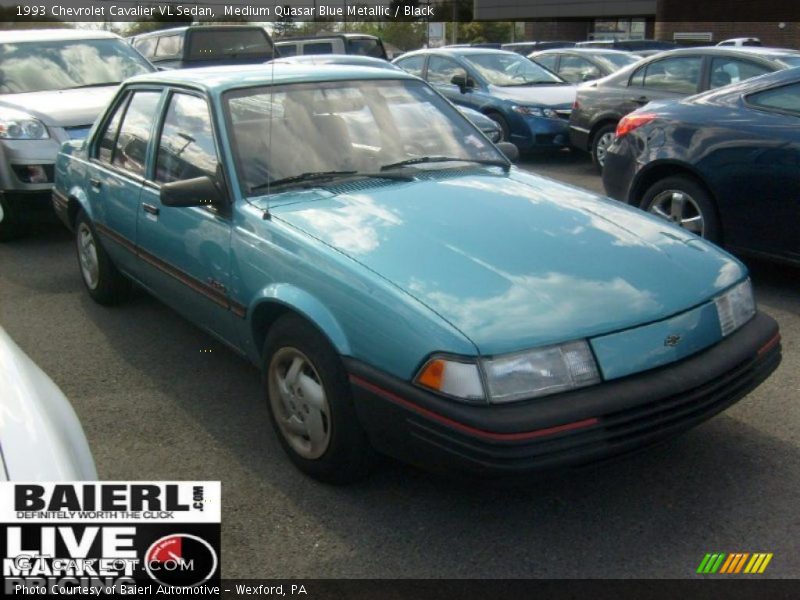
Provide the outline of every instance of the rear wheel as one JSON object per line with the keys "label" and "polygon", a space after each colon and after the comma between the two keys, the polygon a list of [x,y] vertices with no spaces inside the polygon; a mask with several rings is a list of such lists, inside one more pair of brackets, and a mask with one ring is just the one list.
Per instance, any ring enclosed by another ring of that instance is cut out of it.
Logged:
{"label": "rear wheel", "polygon": [[718,242],[721,237],[720,226],[713,201],[704,188],[697,182],[689,177],[679,175],[665,178],[655,183],[645,192],[641,204],[641,208],[655,215],[670,221],[693,233],[714,242]]}
{"label": "rear wheel", "polygon": [[375,461],[375,454],[357,418],[346,372],[336,351],[319,331],[299,316],[285,315],[277,320],[270,329],[264,347],[264,380],[272,424],[284,449],[296,467],[311,477],[328,483],[341,484],[353,482],[366,477]]}
{"label": "rear wheel", "polygon": [[130,281],[118,271],[98,239],[95,230],[86,214],[81,212],[76,219],[75,230],[75,236],[77,254],[80,271],[85,286],[92,299],[102,305],[114,305],[119,303],[127,297],[131,286]]}
{"label": "rear wheel", "polygon": [[592,139],[591,152],[592,159],[598,171],[602,172],[607,154],[608,149],[614,141],[616,126],[615,124],[608,124],[601,127],[595,134]]}

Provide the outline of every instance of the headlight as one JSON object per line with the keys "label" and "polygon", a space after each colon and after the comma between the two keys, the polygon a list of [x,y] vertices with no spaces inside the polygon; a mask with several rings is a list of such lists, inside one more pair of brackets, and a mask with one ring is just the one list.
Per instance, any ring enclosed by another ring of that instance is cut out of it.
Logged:
{"label": "headlight", "polygon": [[531,106],[517,105],[512,106],[512,110],[524,116],[530,116],[552,118],[558,118],[558,114],[555,110],[548,108]]}
{"label": "headlight", "polygon": [[714,301],[717,309],[719,321],[723,337],[735,331],[754,316],[756,311],[751,282],[749,278],[717,297]]}
{"label": "headlight", "polygon": [[23,112],[10,109],[5,109],[0,112],[0,139],[28,140],[45,139],[49,139],[49,134],[47,128],[41,121],[30,116]]}
{"label": "headlight", "polygon": [[[588,344],[585,340],[581,340],[487,359],[480,359],[480,365],[476,362],[464,362],[442,357],[433,358],[421,369],[415,380],[417,384],[465,401],[475,403],[488,401],[492,403],[506,403],[543,396],[595,384],[601,381],[597,366]],[[485,390],[481,375],[481,368],[485,378]]]}

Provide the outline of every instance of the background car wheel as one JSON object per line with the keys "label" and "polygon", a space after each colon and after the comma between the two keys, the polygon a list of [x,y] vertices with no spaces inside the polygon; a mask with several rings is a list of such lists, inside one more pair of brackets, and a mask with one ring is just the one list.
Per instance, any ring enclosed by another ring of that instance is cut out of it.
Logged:
{"label": "background car wheel", "polygon": [[336,484],[350,483],[366,477],[375,462],[375,453],[357,419],[347,375],[336,351],[319,331],[307,322],[294,315],[287,315],[278,319],[269,330],[264,347],[264,382],[272,424],[284,449],[294,464],[307,475],[324,482]]}
{"label": "background car wheel", "polygon": [[501,137],[498,141],[509,141],[510,135],[510,130],[507,122],[503,116],[498,113],[490,112],[485,115],[496,123],[497,123],[501,130]]}
{"label": "background car wheel", "polygon": [[24,234],[26,230],[23,223],[21,223],[13,208],[9,204],[8,200],[2,195],[0,195],[0,242],[8,241],[19,238]]}
{"label": "background car wheel", "polygon": [[713,201],[703,187],[697,181],[685,176],[673,176],[661,180],[653,185],[645,192],[640,207],[646,211],[670,221],[692,232],[713,242],[718,242],[721,236],[720,226]]}
{"label": "background car wheel", "polygon": [[131,282],[119,272],[102,246],[90,221],[85,213],[81,212],[76,220],[75,229],[75,238],[79,267],[84,284],[91,297],[97,302],[104,305],[115,305],[124,300],[130,292]]}
{"label": "background car wheel", "polygon": [[591,154],[592,160],[598,170],[602,172],[605,162],[608,147],[613,143],[616,129],[616,124],[609,124],[601,127],[595,134],[592,139]]}

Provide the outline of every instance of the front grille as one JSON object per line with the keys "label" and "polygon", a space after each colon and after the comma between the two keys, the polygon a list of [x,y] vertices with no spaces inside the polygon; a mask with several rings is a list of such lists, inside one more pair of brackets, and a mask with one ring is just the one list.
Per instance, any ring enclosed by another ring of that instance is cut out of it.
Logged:
{"label": "front grille", "polygon": [[606,456],[622,453],[680,432],[713,416],[736,402],[760,383],[780,362],[780,352],[776,349],[767,356],[741,364],[717,379],[679,394],[640,404],[634,407],[600,416],[598,425],[524,442],[496,442],[469,438],[433,423],[409,417],[412,435],[420,440],[459,455],[470,461],[487,467],[515,469],[543,469],[562,464],[580,464]]}

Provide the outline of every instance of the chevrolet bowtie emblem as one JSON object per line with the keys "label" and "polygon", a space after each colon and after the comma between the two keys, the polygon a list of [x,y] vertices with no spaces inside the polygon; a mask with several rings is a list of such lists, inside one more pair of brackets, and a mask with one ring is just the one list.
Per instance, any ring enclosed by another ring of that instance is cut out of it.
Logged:
{"label": "chevrolet bowtie emblem", "polygon": [[669,335],[665,338],[664,343],[665,346],[672,347],[676,346],[681,340],[681,336],[676,334],[672,334],[674,335]]}

